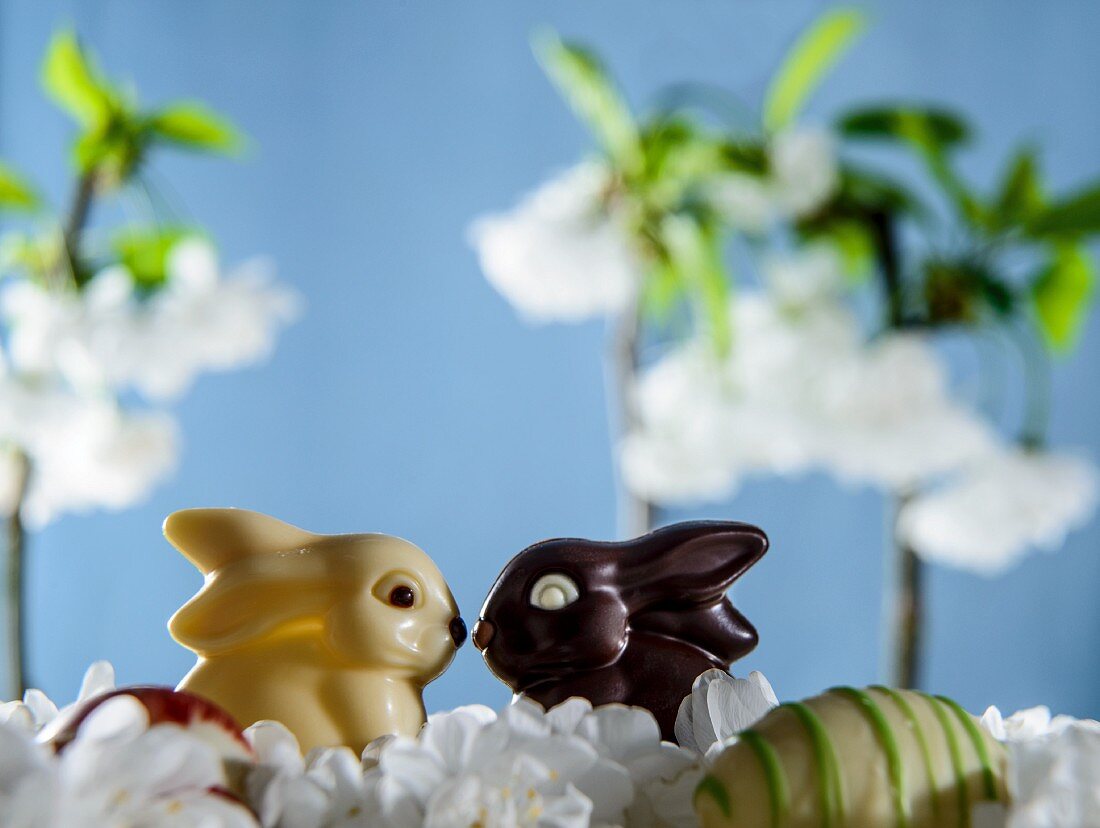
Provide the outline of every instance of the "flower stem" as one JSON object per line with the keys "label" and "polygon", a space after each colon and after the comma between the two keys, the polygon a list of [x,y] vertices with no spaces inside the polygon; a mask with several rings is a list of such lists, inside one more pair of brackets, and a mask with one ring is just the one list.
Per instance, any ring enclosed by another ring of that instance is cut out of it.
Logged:
{"label": "flower stem", "polygon": [[[28,542],[22,514],[32,471],[31,457],[20,447],[16,452],[16,487],[12,510],[6,517],[7,563],[6,572],[6,602],[8,677],[8,694],[11,699],[23,698],[27,682],[26,593],[26,571],[25,564]],[[71,205],[63,226],[64,262],[49,275],[56,277],[72,279],[79,287],[80,275],[79,254],[83,233],[91,213],[97,185],[97,171],[93,169],[83,173],[78,180]]]}
{"label": "flower stem", "polygon": [[[923,653],[924,587],[924,564],[909,545],[903,542],[898,531],[898,518],[912,496],[911,492],[896,494],[888,542],[892,551],[893,585],[887,606],[885,624],[890,631],[890,680],[894,687],[911,688],[918,686],[921,676]],[[879,211],[869,217],[886,306],[886,328],[894,330],[906,327],[905,299],[897,237],[896,218],[891,212]]]}
{"label": "flower stem", "polygon": [[1018,325],[1010,323],[1006,327],[1010,339],[1018,349],[1023,369],[1023,380],[1024,404],[1023,423],[1016,441],[1025,448],[1037,449],[1045,444],[1050,415],[1051,385],[1052,380],[1050,358],[1033,333]]}
{"label": "flower stem", "polygon": [[890,683],[895,687],[908,689],[918,687],[922,676],[924,596],[924,564],[911,547],[900,539],[897,529],[897,520],[912,495],[900,494],[895,497],[893,522],[891,528],[891,545],[894,551],[893,571],[894,585],[891,599],[892,615],[891,666]]}
{"label": "flower stem", "polygon": [[904,327],[905,323],[904,294],[901,278],[901,270],[898,254],[896,221],[892,213],[877,210],[868,217],[872,238],[872,242],[875,248],[879,275],[882,280],[887,313],[887,326],[892,329]]}
{"label": "flower stem", "polygon": [[[642,324],[642,310],[636,302],[621,313],[609,338],[606,373],[613,440],[618,443],[639,424],[637,405],[634,392],[639,364],[639,353]],[[618,530],[621,537],[630,538],[645,534],[654,528],[656,505],[633,494],[625,484],[620,465],[617,471],[618,483]]]}
{"label": "flower stem", "polygon": [[64,247],[70,272],[76,279],[78,268],[81,236],[89,217],[96,188],[97,176],[95,168],[83,173],[78,180],[73,199],[63,231]]}
{"label": "flower stem", "polygon": [[16,491],[12,510],[6,519],[7,553],[7,612],[8,660],[8,699],[21,699],[26,689],[26,641],[25,614],[26,584],[24,566],[27,539],[22,518],[22,510],[27,492],[30,475],[30,462],[26,453],[21,450],[16,452]]}

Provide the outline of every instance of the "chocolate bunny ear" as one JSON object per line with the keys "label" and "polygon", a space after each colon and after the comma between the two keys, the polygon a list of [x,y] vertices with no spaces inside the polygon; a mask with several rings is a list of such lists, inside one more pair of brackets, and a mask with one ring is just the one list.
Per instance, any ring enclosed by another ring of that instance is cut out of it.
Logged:
{"label": "chocolate bunny ear", "polygon": [[319,579],[315,587],[303,588],[302,582],[271,579],[234,579],[215,574],[195,596],[178,610],[169,621],[169,632],[179,643],[197,653],[206,656],[229,651],[261,639],[288,622],[313,619],[320,625],[323,615],[335,600],[323,580]]}
{"label": "chocolate bunny ear", "polygon": [[264,567],[265,560],[277,553],[305,549],[323,538],[266,515],[243,509],[219,508],[197,508],[177,511],[164,520],[164,537],[206,576],[205,586],[170,619],[169,630],[176,640],[201,655],[222,652],[262,638],[284,623],[314,616],[319,619],[333,600],[325,585],[324,562],[304,555],[296,559],[299,578],[316,577],[317,589],[302,589],[301,585],[280,575],[278,567]]}
{"label": "chocolate bunny ear", "polygon": [[163,532],[167,540],[206,575],[233,561],[247,557],[287,551],[306,546],[319,540],[319,536],[264,514],[244,509],[228,508],[191,508],[172,513],[164,522]]}
{"label": "chocolate bunny ear", "polygon": [[763,531],[754,526],[736,522],[714,521],[696,521],[677,524],[654,532],[626,545],[635,545],[630,555],[623,557],[630,590],[640,599],[638,609],[657,603],[686,604],[706,604],[720,600],[733,583],[767,551],[768,541]]}

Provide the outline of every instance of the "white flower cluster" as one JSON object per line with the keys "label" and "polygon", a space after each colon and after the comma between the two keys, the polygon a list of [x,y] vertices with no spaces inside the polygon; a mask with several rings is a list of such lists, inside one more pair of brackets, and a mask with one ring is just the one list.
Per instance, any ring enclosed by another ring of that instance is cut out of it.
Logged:
{"label": "white flower cluster", "polygon": [[537,322],[571,322],[616,312],[625,307],[641,283],[641,265],[635,253],[622,213],[606,198],[611,184],[611,172],[600,162],[586,160],[531,192],[511,212],[479,218],[470,228],[469,239],[477,251],[485,277],[525,318]]}
{"label": "white flower cluster", "polygon": [[121,509],[136,501],[174,468],[177,450],[177,428],[171,417],[158,411],[125,411],[108,395],[83,395],[55,382],[21,377],[0,368],[0,439],[7,448],[0,451],[0,510],[9,515],[14,508],[22,470],[13,450],[16,446],[31,458],[33,469],[23,509],[24,518],[35,527],[51,522],[61,512],[80,512],[99,507]]}
{"label": "white flower cluster", "polygon": [[172,470],[178,450],[175,421],[164,411],[127,409],[117,403],[118,394],[135,391],[155,403],[167,403],[185,392],[200,372],[237,368],[268,356],[276,334],[297,313],[296,295],[273,283],[265,265],[254,261],[223,277],[210,244],[195,238],[179,242],[169,254],[167,284],[148,297],[138,294],[129,273],[119,266],[99,272],[83,290],[51,289],[26,280],[12,282],[0,296],[0,310],[8,330],[8,361],[0,378],[0,442],[8,448],[0,456],[0,508],[11,509],[19,480],[15,449],[28,454],[32,468],[24,515],[32,524],[43,525],[63,512],[129,506]]}
{"label": "white flower cluster", "polygon": [[[1003,446],[987,422],[950,396],[945,366],[927,341],[918,335],[893,333],[867,343],[855,316],[840,300],[844,279],[841,257],[832,247],[814,243],[791,255],[765,257],[761,267],[767,290],[740,296],[730,307],[735,343],[727,359],[719,359],[702,338],[681,343],[644,372],[635,391],[640,422],[621,444],[620,465],[626,486],[640,497],[663,505],[730,497],[747,473],[791,474],[819,468],[847,481],[878,486],[895,493],[917,492],[899,517],[899,536],[926,559],[989,575],[1007,569],[1032,549],[1055,549],[1097,510],[1098,488],[1095,465],[1081,459]],[[574,321],[623,311],[643,281],[644,265],[638,258],[625,208],[612,197],[612,172],[599,162],[582,163],[528,195],[511,213],[479,219],[469,232],[487,279],[527,318],[540,321]],[[768,140],[766,174],[724,174],[709,182],[703,195],[730,226],[750,234],[765,235],[778,223],[810,214],[835,192],[839,179],[835,149],[827,132],[801,128],[784,131]]]}
{"label": "white flower cluster", "polygon": [[902,538],[927,559],[992,575],[1007,569],[1031,548],[1053,552],[1062,546],[1068,533],[1084,525],[1096,511],[1099,487],[1096,466],[1080,458],[1056,453],[1007,448],[987,454],[965,468],[944,486],[920,495],[907,504],[899,518],[898,530]]}
{"label": "white flower cluster", "polygon": [[[77,705],[114,688],[112,667],[101,661],[87,671],[77,704],[61,711],[39,691],[29,691],[23,701],[0,705],[0,824],[28,828],[199,826],[206,828],[355,828],[468,828],[586,828],[591,825],[666,828],[695,825],[693,794],[709,761],[779,704],[769,682],[758,671],[743,680],[716,669],[701,675],[679,709],[675,730],[680,747],[662,741],[654,718],[645,710],[617,705],[596,708],[577,698],[549,710],[521,699],[498,713],[479,705],[432,715],[417,739],[388,737],[377,740],[359,757],[347,748],[317,749],[303,758],[293,734],[276,722],[259,722],[244,732],[252,753],[236,730],[226,738],[225,723],[197,717],[185,725],[158,720],[136,696],[117,695],[99,703],[80,723],[71,741],[58,753],[41,738],[53,723],[70,721]],[[981,721],[994,737],[1006,743],[1011,807],[982,804],[973,816],[976,828],[1075,828],[1094,825],[1100,806],[1100,723],[1050,715],[1046,707],[1027,710],[1005,719],[991,707]]]}
{"label": "white flower cluster", "polygon": [[[589,159],[563,172],[524,197],[512,211],[478,218],[468,232],[487,280],[527,319],[537,322],[572,322],[613,314],[627,307],[641,286],[645,268],[632,237],[629,209],[613,195],[613,173],[604,163]],[[764,232],[774,221],[809,214],[833,193],[838,183],[838,168],[830,136],[821,130],[789,130],[774,137],[768,148],[769,172],[764,176],[728,173],[711,182],[704,195],[729,225],[750,232]]]}
{"label": "white flower cluster", "polygon": [[202,371],[230,370],[266,357],[272,352],[276,333],[296,315],[298,302],[291,292],[274,284],[267,262],[255,260],[222,277],[214,250],[207,241],[193,237],[176,243],[167,260],[167,283],[147,298],[137,294],[130,274],[120,265],[100,271],[81,292],[50,290],[29,281],[14,282],[3,294],[0,310],[11,330],[9,346],[12,363],[28,375],[58,375],[77,389],[133,389],[152,400],[163,401],[178,398]]}
{"label": "white flower cluster", "polygon": [[779,704],[777,697],[766,677],[758,671],[753,671],[746,680],[737,678],[722,670],[712,669],[700,675],[694,683],[691,694],[684,699],[678,712],[675,728],[676,739],[679,745],[711,760],[743,731],[751,727]]}
{"label": "white flower cluster", "polygon": [[303,761],[292,734],[272,721],[255,725],[247,731],[262,765],[250,781],[249,799],[255,803],[263,825],[275,828],[317,828],[335,825],[404,826],[442,828],[532,826],[543,828],[582,828],[589,825],[694,826],[690,797],[701,776],[694,754],[661,741],[656,722],[646,710],[614,705],[593,709],[586,701],[573,699],[548,711],[529,701],[517,701],[497,714],[485,707],[471,706],[431,716],[418,739],[386,738],[368,747],[361,762],[346,748],[314,751]]}
{"label": "white flower cluster", "polygon": [[743,294],[730,307],[736,342],[723,360],[702,338],[679,345],[642,373],[636,391],[640,424],[621,445],[621,465],[626,485],[639,496],[658,503],[671,504],[729,497],[743,477],[752,473],[789,474],[821,469],[845,481],[873,485],[895,493],[920,489],[899,517],[899,536],[925,558],[984,574],[994,574],[1017,562],[1030,548],[1057,549],[1070,531],[1085,523],[1097,509],[1098,489],[1096,467],[1082,459],[1003,445],[985,419],[952,397],[943,360],[927,341],[917,334],[890,333],[866,343],[854,314],[839,301],[840,259],[827,248],[813,247],[765,264],[769,289]]}
{"label": "white flower cluster", "polygon": [[[30,828],[79,828],[177,826],[209,826],[213,828],[246,828],[256,823],[249,809],[226,792],[229,782],[221,755],[213,746],[185,728],[171,724],[150,724],[148,710],[132,696],[120,695],[101,703],[81,725],[75,740],[59,755],[34,737],[59,715],[56,707],[42,693],[29,691],[24,702],[11,702],[0,708],[0,824]],[[101,662],[88,671],[81,692],[80,702],[113,688],[113,669]]]}
{"label": "white flower cluster", "polygon": [[996,738],[1005,743],[1009,755],[1007,783],[1012,802],[1010,807],[986,805],[984,813],[975,814],[975,826],[1005,826],[1009,828],[1084,828],[1100,825],[1100,722],[1063,716],[1052,717],[1048,707],[1038,707],[1018,712],[1005,720],[996,707],[990,707],[982,718],[982,725]]}
{"label": "white flower cluster", "polygon": [[741,173],[728,173],[716,178],[709,187],[708,197],[733,227],[755,234],[765,233],[775,221],[809,215],[832,195],[839,183],[839,171],[832,136],[825,131],[811,128],[792,128],[775,135],[768,144],[768,174],[762,177]]}
{"label": "white flower cluster", "polygon": [[335,826],[392,826],[462,828],[476,823],[487,828],[584,828],[588,826],[693,826],[692,795],[702,773],[696,753],[662,741],[657,725],[649,711],[617,705],[596,708],[575,698],[548,711],[526,700],[513,703],[498,714],[480,705],[432,715],[417,739],[386,737],[375,742],[359,758],[347,748],[318,749],[303,758],[293,734],[276,722],[259,722],[244,732],[255,756],[248,762],[223,766],[225,738],[194,724],[188,727],[151,721],[146,707],[131,695],[104,700],[80,725],[73,740],[57,755],[35,737],[52,723],[66,718],[81,703],[113,688],[113,669],[99,662],[87,673],[77,704],[60,712],[41,692],[30,690],[23,701],[0,706],[0,824],[46,828],[77,826],[263,826],[267,828],[331,828]]}
{"label": "white flower cluster", "polygon": [[952,469],[987,450],[992,440],[985,423],[950,398],[943,368],[930,346],[916,335],[891,334],[865,345],[854,317],[838,302],[821,302],[794,308],[766,292],[742,294],[730,307],[736,340],[727,357],[719,359],[709,342],[698,340],[679,345],[640,377],[636,401],[642,424],[622,445],[625,483],[636,493],[661,504],[729,496],[742,476],[755,472],[788,474],[821,467],[846,480],[900,489]]}

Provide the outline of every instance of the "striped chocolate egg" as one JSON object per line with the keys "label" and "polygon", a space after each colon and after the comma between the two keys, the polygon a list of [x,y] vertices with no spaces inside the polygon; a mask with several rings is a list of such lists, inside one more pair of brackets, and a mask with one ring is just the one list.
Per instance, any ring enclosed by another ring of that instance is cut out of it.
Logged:
{"label": "striped chocolate egg", "polygon": [[1004,768],[1006,759],[1003,747],[980,728],[976,719],[951,700],[914,691],[875,687],[866,689],[836,688],[806,701],[780,705],[720,754],[696,792],[695,806],[702,825],[771,828],[916,828],[950,826],[969,828],[973,806],[984,801],[1005,801]]}

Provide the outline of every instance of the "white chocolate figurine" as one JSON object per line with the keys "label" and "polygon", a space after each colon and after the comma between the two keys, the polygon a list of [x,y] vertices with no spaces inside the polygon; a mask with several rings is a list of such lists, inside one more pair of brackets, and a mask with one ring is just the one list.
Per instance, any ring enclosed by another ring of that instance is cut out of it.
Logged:
{"label": "white chocolate figurine", "polygon": [[467,633],[448,586],[433,561],[413,543],[385,534],[323,535],[310,533],[260,513],[234,509],[188,509],[171,514],[164,523],[164,536],[205,575],[205,585],[168,623],[173,638],[198,655],[198,662],[178,686],[217,702],[245,726],[261,719],[277,719],[296,735],[304,752],[319,746],[346,745],[359,752],[377,736],[392,734],[416,735],[426,718],[421,689],[445,670]]}

